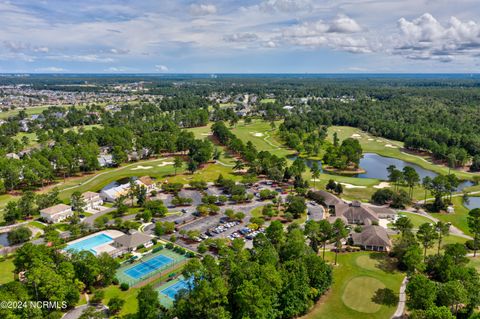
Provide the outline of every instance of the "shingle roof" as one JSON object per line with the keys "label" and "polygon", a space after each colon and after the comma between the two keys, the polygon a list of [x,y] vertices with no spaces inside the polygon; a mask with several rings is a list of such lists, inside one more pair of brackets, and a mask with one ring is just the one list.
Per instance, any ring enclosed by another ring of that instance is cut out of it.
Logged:
{"label": "shingle roof", "polygon": [[152,237],[148,235],[139,232],[135,232],[137,233],[123,235],[114,239],[115,242],[126,248],[135,248],[150,241],[151,241]]}
{"label": "shingle roof", "polygon": [[355,245],[368,246],[391,247],[391,242],[386,231],[384,227],[373,225],[363,227],[362,233],[353,233],[352,238]]}

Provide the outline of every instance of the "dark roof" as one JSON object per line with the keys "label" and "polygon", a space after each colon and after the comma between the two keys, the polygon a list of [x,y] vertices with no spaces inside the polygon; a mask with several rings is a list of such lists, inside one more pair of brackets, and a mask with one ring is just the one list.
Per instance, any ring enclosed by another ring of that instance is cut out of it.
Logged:
{"label": "dark roof", "polygon": [[336,216],[342,216],[346,217],[349,222],[358,221],[365,223],[366,220],[375,221],[379,220],[376,213],[367,206],[363,205],[356,201],[340,206],[335,212]]}
{"label": "dark roof", "polygon": [[128,248],[135,248],[150,241],[151,241],[152,237],[148,235],[139,232],[135,232],[137,233],[123,235],[114,239],[114,241],[123,247]]}
{"label": "dark roof", "polygon": [[373,225],[363,227],[362,233],[352,233],[352,238],[355,245],[366,246],[391,247],[391,242],[386,231],[384,227]]}
{"label": "dark roof", "polygon": [[316,193],[323,197],[324,201],[327,206],[335,206],[341,204],[345,204],[343,201],[336,196],[326,191],[320,190],[321,191],[316,191]]}

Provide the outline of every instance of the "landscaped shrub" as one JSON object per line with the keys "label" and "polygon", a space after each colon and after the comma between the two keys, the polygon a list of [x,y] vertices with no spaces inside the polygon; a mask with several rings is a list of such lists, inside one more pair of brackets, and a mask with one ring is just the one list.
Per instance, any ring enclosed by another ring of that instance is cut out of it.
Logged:
{"label": "landscaped shrub", "polygon": [[129,284],[127,283],[123,283],[120,285],[120,289],[123,291],[127,291],[129,288]]}
{"label": "landscaped shrub", "polygon": [[102,290],[95,290],[95,293],[94,291],[93,296],[90,300],[91,303],[94,304],[99,304],[101,303],[103,298],[104,298],[104,291]]}
{"label": "landscaped shrub", "polygon": [[173,244],[169,242],[170,243],[168,243],[164,246],[169,249],[173,249],[174,245]]}
{"label": "landscaped shrub", "polygon": [[155,253],[163,249],[163,246],[157,246],[159,247],[155,247],[152,251],[152,253]]}
{"label": "landscaped shrub", "polygon": [[112,284],[114,285],[118,285],[119,283],[118,277],[117,279],[116,277],[112,279]]}
{"label": "landscaped shrub", "polygon": [[187,251],[185,255],[189,258],[193,258],[195,255],[193,252],[189,251]]}

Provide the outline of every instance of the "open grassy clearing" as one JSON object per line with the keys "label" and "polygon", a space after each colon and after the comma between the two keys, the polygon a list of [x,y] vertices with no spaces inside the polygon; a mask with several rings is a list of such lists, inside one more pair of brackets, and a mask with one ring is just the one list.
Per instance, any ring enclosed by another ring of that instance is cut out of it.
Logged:
{"label": "open grassy clearing", "polygon": [[[338,265],[334,267],[333,284],[330,290],[314,307],[310,313],[301,318],[306,319],[335,318],[337,319],[358,318],[362,319],[389,318],[395,311],[397,304],[398,293],[404,274],[393,269],[393,266],[385,254],[362,252],[356,253],[345,253],[338,256]],[[327,253],[327,260],[333,262],[334,258],[334,253]]]}
{"label": "open grassy clearing", "polygon": [[[409,154],[403,152],[403,142],[391,140],[373,136],[357,128],[344,126],[333,126],[328,128],[328,139],[333,142],[333,134],[336,132],[340,140],[343,140],[347,138],[353,137],[358,139],[362,147],[364,152],[376,153],[383,156],[396,158],[416,164],[426,169],[442,174],[448,174],[449,170],[447,166],[433,164],[428,157]],[[480,175],[458,170],[451,170],[452,173],[456,174],[459,179],[471,179],[476,175]]]}
{"label": "open grassy clearing", "polygon": [[13,138],[18,141],[20,142],[24,142],[21,140],[25,137],[28,138],[28,144],[25,146],[29,147],[33,147],[38,145],[38,141],[36,133],[34,133],[18,132]]}
{"label": "open grassy clearing", "polygon": [[[13,110],[9,110],[5,112],[0,112],[0,119],[4,119],[18,114],[21,110],[25,110],[26,114],[29,115],[39,114],[43,112],[45,110],[49,108],[54,106],[54,105],[43,105],[41,106],[35,106],[24,108],[17,108]],[[78,109],[82,109],[86,107],[86,105],[79,105],[75,106]],[[71,106],[64,105],[62,106],[59,107],[69,107]],[[59,106],[60,105],[56,105],[55,106]]]}
{"label": "open grassy clearing", "polygon": [[9,258],[2,261],[0,263],[0,285],[7,283],[14,280],[14,271],[15,267],[13,263],[13,258]]}
{"label": "open grassy clearing", "polygon": [[477,271],[480,272],[480,257],[477,253],[477,257],[473,258],[475,257],[472,257],[468,258],[470,259],[470,263],[468,265],[472,267],[476,268]]}
{"label": "open grassy clearing", "polygon": [[[278,129],[273,129],[268,122],[261,120],[255,120],[249,124],[245,124],[242,120],[231,130],[235,135],[245,143],[251,141],[258,151],[268,151],[278,156],[283,157],[296,153],[292,150],[287,149],[277,137],[276,130]],[[278,126],[281,122],[277,120],[276,125]]]}
{"label": "open grassy clearing", "polygon": [[452,200],[454,207],[455,213],[430,213],[430,215],[436,218],[445,222],[449,222],[461,230],[468,235],[472,235],[468,227],[467,218],[468,213],[469,209],[464,206],[462,197],[453,197]]}
{"label": "open grassy clearing", "polygon": [[274,98],[265,98],[261,100],[260,99],[260,103],[264,104],[265,103],[273,103],[277,100]]}

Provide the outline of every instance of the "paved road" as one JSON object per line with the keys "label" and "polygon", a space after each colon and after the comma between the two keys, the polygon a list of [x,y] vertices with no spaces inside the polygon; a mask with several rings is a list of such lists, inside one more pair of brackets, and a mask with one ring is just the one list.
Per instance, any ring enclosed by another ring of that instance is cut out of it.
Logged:
{"label": "paved road", "polygon": [[97,213],[89,216],[84,219],[83,222],[88,223],[86,224],[93,225],[95,220],[95,219],[106,214],[115,210],[117,208],[112,207]]}
{"label": "paved road", "polygon": [[405,277],[402,282],[399,292],[399,300],[396,311],[395,312],[391,318],[393,319],[398,318],[402,318],[405,310],[406,300],[406,293],[405,293],[407,282],[408,284],[408,279],[409,278]]}

